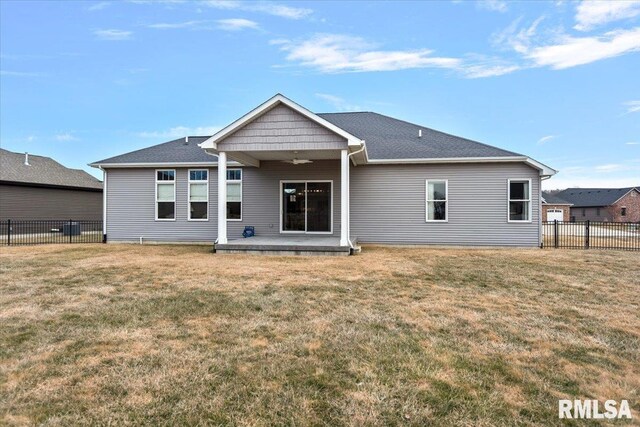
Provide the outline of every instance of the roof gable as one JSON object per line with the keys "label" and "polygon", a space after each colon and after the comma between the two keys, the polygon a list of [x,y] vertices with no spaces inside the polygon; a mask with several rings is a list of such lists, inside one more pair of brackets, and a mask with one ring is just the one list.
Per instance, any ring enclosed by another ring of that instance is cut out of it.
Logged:
{"label": "roof gable", "polygon": [[48,157],[29,154],[28,159],[28,166],[25,162],[25,154],[12,152],[4,149],[0,149],[0,181],[47,186],[98,189],[102,189],[102,182],[86,172],[79,169],[72,169],[68,168]]}
{"label": "roof gable", "polygon": [[273,97],[224,128],[199,145],[200,147],[209,150],[217,151],[217,144],[243,127],[279,105],[283,105],[330,131],[347,140],[348,145],[360,147],[363,141],[341,128],[326,120],[280,94],[278,94]]}

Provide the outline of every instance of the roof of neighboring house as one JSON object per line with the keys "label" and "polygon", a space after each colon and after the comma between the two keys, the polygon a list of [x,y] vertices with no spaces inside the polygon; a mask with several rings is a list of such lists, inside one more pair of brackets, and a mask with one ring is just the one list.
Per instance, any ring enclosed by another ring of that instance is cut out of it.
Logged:
{"label": "roof of neighboring house", "polygon": [[547,204],[560,205],[572,205],[572,203],[558,196],[557,193],[552,193],[546,192],[542,192],[543,203]]}
{"label": "roof of neighboring house", "polygon": [[574,204],[574,207],[591,207],[610,206],[634,188],[640,192],[640,186],[637,187],[615,188],[570,188],[557,193],[558,196]]}
{"label": "roof of neighboring house", "polygon": [[28,165],[25,164],[25,153],[17,153],[2,149],[0,149],[0,181],[29,185],[82,188],[85,189],[102,189],[102,182],[83,170],[68,168],[48,157],[28,154]]}
{"label": "roof of neighboring house", "polygon": [[[498,157],[520,156],[522,155],[461,137],[456,136],[373,112],[349,112],[345,113],[322,113],[317,115],[352,134],[365,141],[369,158],[374,159],[418,159]],[[423,131],[419,138],[419,130]]]}
{"label": "roof of neighboring house", "polygon": [[179,163],[215,163],[217,160],[217,156],[209,155],[197,145],[208,138],[207,136],[190,136],[186,138],[182,138],[145,148],[95,162],[91,165],[110,164],[138,164]]}
{"label": "roof of neighboring house", "polygon": [[[510,157],[522,155],[478,142],[455,136],[372,112],[361,112],[357,113],[322,113],[317,115],[347,132],[365,141],[369,158],[374,159],[430,159]],[[90,164],[96,166],[103,164],[147,164],[170,163],[198,163],[202,162],[215,163],[218,158],[208,154],[197,145],[209,138],[205,136],[189,136],[99,161]],[[423,130],[420,138],[418,130]]]}

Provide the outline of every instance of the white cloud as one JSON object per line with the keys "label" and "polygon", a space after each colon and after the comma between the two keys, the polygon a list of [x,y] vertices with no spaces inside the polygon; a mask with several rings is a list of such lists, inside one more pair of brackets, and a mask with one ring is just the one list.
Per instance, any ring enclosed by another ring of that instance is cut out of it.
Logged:
{"label": "white cloud", "polygon": [[135,135],[142,138],[173,138],[175,139],[188,136],[209,136],[214,134],[222,128],[220,127],[193,127],[178,126],[162,131],[147,131],[139,132]]}
{"label": "white cloud", "polygon": [[258,23],[250,20],[238,18],[232,19],[222,19],[217,21],[218,27],[220,29],[228,31],[238,31],[246,29],[259,29]]}
{"label": "white cloud", "polygon": [[526,58],[531,59],[536,66],[547,66],[553,69],[564,69],[605,59],[640,50],[640,27],[629,30],[619,30],[608,32],[601,36],[585,37],[574,37],[563,35],[556,43],[531,48],[523,47],[523,52]]}
{"label": "white cloud", "polygon": [[549,141],[558,137],[558,135],[546,135],[548,136],[544,136],[537,141],[537,144],[541,145],[544,144]]}
{"label": "white cloud", "polygon": [[115,29],[107,29],[103,30],[95,30],[94,33],[99,39],[104,40],[112,40],[116,41],[125,40],[129,40],[133,33],[130,31]]}
{"label": "white cloud", "polygon": [[79,139],[71,134],[72,133],[66,132],[68,133],[64,133],[58,134],[54,136],[55,140],[63,142],[74,141]]}
{"label": "white cloud", "polygon": [[92,5],[87,8],[88,11],[96,11],[101,10],[111,5],[111,2],[110,2],[102,1],[104,2],[99,2]]}
{"label": "white cloud", "polygon": [[42,76],[42,73],[34,72],[11,71],[9,70],[0,70],[0,75],[3,76],[24,77],[37,77]]}
{"label": "white cloud", "polygon": [[460,65],[461,61],[455,58],[437,57],[431,56],[433,50],[425,49],[388,51],[376,50],[373,45],[358,37],[343,35],[320,34],[301,42],[294,42],[282,40],[275,40],[270,43],[279,45],[281,50],[287,52],[286,60],[298,63],[303,66],[313,68],[326,73],[380,71],[386,71],[417,68],[435,67],[444,68],[455,68]]}
{"label": "white cloud", "polygon": [[358,106],[353,104],[348,103],[347,101],[340,97],[334,95],[321,93],[316,93],[315,96],[325,101],[330,105],[336,110],[341,112],[350,111],[356,111],[362,109]]}
{"label": "white cloud", "polygon": [[640,142],[628,142],[624,144],[627,145],[633,146],[636,145],[640,145]]}
{"label": "white cloud", "polygon": [[151,24],[147,25],[147,28],[160,29],[162,30],[167,29],[179,29],[201,27],[211,21],[195,20],[191,21],[182,22],[176,23],[161,23]]}
{"label": "white cloud", "polygon": [[476,3],[479,8],[503,13],[507,11],[508,7],[507,6],[507,2],[503,0],[478,0]]}
{"label": "white cloud", "polygon": [[628,167],[624,165],[620,164],[606,164],[602,165],[599,165],[594,168],[596,172],[607,173],[623,171],[628,169]]}
{"label": "white cloud", "polygon": [[587,31],[593,28],[615,21],[632,18],[640,15],[640,1],[635,0],[619,1],[605,0],[607,1],[598,1],[590,0],[580,2],[577,7],[576,12],[576,24],[574,28],[581,31]]}
{"label": "white cloud", "polygon": [[295,20],[302,19],[313,13],[313,10],[306,8],[301,8],[283,5],[269,2],[259,1],[252,2],[250,1],[221,0],[205,0],[204,4],[218,9],[233,10],[240,10],[252,12],[258,12]]}
{"label": "white cloud", "polygon": [[631,113],[640,112],[640,100],[634,100],[632,101],[628,101],[623,104],[627,107],[627,109],[626,114]]}
{"label": "white cloud", "polygon": [[559,174],[547,180],[542,181],[542,189],[546,191],[547,190],[571,188],[577,187],[582,188],[618,188],[629,187],[638,185],[638,179],[633,177],[607,178],[595,178],[584,176],[566,177],[561,175],[562,171]]}

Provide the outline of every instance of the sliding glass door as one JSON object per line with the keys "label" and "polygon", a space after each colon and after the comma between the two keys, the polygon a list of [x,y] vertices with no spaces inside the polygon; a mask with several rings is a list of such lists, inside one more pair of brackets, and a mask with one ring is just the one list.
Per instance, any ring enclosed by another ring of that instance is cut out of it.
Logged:
{"label": "sliding glass door", "polygon": [[316,233],[332,233],[332,181],[298,181],[296,182],[281,182],[282,214],[281,232],[287,232]]}

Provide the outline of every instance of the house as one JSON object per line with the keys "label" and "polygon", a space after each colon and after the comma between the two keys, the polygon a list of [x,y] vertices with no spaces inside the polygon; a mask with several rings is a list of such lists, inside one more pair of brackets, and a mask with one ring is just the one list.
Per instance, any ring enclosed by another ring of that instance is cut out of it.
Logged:
{"label": "house", "polygon": [[557,194],[542,191],[542,221],[548,221],[550,222],[555,220],[563,222],[570,222],[570,208],[573,204],[557,196]]}
{"label": "house", "polygon": [[84,171],[68,168],[48,157],[22,153],[17,153],[0,149],[0,220],[68,220],[68,219],[101,221],[103,216],[103,208],[102,182]]}
{"label": "house", "polygon": [[[96,162],[90,165],[104,170],[106,216],[105,227],[109,241],[154,242],[216,242],[215,251],[279,251],[348,253],[357,243],[465,245],[539,246],[541,238],[541,180],[553,175],[556,171],[526,156],[372,112],[315,114],[279,93],[212,136],[191,136]],[[255,237],[243,239],[244,227],[254,227]]]}
{"label": "house", "polygon": [[571,188],[561,191],[555,195],[573,204],[570,209],[571,221],[587,221],[640,222],[640,186],[635,187],[617,188]]}

